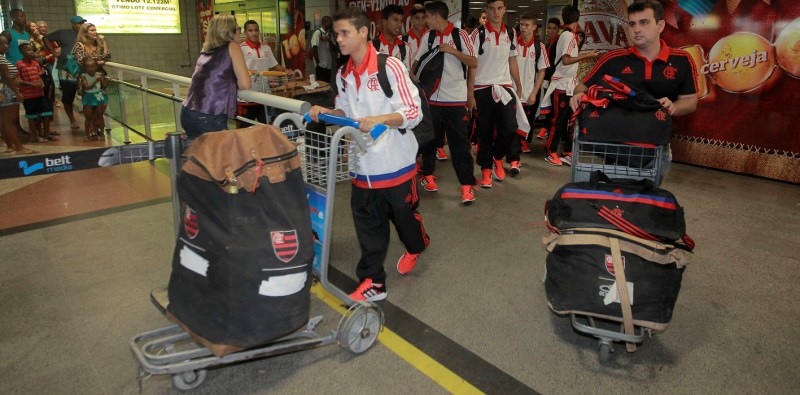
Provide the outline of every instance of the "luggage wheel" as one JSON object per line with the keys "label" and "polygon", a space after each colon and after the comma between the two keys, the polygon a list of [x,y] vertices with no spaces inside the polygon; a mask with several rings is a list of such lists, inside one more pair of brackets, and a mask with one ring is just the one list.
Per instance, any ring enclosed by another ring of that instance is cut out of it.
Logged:
{"label": "luggage wheel", "polygon": [[384,317],[382,312],[378,306],[362,302],[359,302],[350,307],[340,320],[337,332],[337,343],[342,347],[354,354],[361,354],[370,348],[376,340],[379,333],[382,329],[384,322]]}
{"label": "luggage wheel", "polygon": [[197,370],[193,370],[172,374],[171,379],[174,388],[181,391],[186,391],[194,389],[200,386],[204,381],[207,375],[207,369],[199,369]]}

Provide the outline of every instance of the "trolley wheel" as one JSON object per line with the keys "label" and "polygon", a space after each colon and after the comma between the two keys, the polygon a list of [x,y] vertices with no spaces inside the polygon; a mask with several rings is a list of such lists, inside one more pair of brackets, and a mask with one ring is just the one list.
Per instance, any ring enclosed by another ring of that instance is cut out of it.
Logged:
{"label": "trolley wheel", "polygon": [[340,326],[338,331],[337,340],[340,346],[347,348],[352,354],[361,354],[370,348],[375,342],[383,324],[383,319],[381,311],[376,307],[357,306]]}
{"label": "trolley wheel", "polygon": [[610,356],[613,351],[611,345],[606,342],[600,341],[599,346],[599,361],[602,363],[608,362],[610,358]]}
{"label": "trolley wheel", "polygon": [[200,386],[204,381],[207,375],[207,369],[200,369],[198,370],[188,371],[174,374],[171,376],[173,386],[176,390],[186,391],[194,389]]}

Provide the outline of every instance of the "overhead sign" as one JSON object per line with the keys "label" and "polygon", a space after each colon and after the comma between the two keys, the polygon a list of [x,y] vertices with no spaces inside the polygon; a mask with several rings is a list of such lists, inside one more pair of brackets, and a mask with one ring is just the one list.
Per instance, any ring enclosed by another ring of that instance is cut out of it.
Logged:
{"label": "overhead sign", "polygon": [[113,33],[162,33],[166,34],[175,33],[181,33],[179,5],[179,0],[75,0],[76,14],[82,16],[90,23],[96,25],[98,32],[102,34]]}

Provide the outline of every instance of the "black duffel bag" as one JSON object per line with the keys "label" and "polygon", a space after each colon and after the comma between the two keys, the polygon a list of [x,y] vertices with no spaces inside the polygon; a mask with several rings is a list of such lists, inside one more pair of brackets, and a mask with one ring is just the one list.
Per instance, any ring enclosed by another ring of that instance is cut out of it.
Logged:
{"label": "black duffel bag", "polygon": [[268,343],[305,325],[309,317],[311,270],[314,253],[309,211],[298,153],[294,145],[276,128],[269,124],[250,128],[202,134],[186,151],[187,160],[177,182],[178,195],[183,207],[183,226],[176,242],[169,285],[168,315],[218,356]]}
{"label": "black duffel bag", "polygon": [[[549,252],[546,262],[546,274],[545,287],[549,305],[555,312],[563,314],[569,313],[590,315],[622,322],[625,314],[623,309],[628,307],[633,324],[663,331],[672,317],[675,304],[680,290],[683,273],[689,258],[688,252],[668,244],[645,240],[630,236],[622,232],[597,228],[578,228],[561,234],[553,233],[543,239]],[[613,261],[613,248],[612,237],[619,248],[624,272],[624,284],[629,296],[628,300],[622,301],[618,292],[617,283],[622,277],[617,275]]]}
{"label": "black duffel bag", "polygon": [[560,230],[582,227],[594,227],[616,229],[644,239],[671,242],[682,240],[686,244],[681,246],[689,249],[693,248],[693,242],[687,237],[683,210],[672,193],[664,189],[656,188],[650,180],[609,179],[602,171],[596,171],[591,174],[590,181],[567,184],[556,192],[553,198],[546,203],[545,213],[548,224]]}

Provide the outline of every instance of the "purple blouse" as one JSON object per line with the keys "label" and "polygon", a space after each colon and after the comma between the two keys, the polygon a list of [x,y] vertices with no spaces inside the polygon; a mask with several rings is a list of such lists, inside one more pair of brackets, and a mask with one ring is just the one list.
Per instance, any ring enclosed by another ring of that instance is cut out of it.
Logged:
{"label": "purple blouse", "polygon": [[230,118],[235,118],[237,110],[237,84],[227,43],[209,51],[202,51],[196,64],[188,94],[182,104],[189,109],[211,115],[218,115],[225,114]]}

